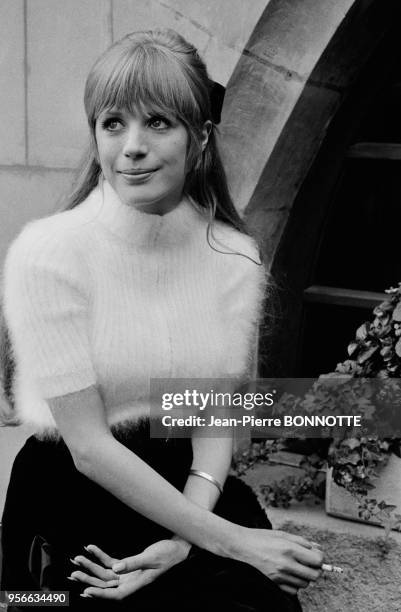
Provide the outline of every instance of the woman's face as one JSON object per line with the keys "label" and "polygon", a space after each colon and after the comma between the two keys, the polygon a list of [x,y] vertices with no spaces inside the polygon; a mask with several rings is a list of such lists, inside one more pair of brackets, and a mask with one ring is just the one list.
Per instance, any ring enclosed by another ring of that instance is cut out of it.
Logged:
{"label": "woman's face", "polygon": [[113,109],[102,112],[96,121],[95,132],[99,160],[104,176],[117,193],[124,204],[152,213],[163,214],[176,206],[182,197],[186,173],[188,134],[183,124],[176,120],[140,111],[131,112],[128,110]]}

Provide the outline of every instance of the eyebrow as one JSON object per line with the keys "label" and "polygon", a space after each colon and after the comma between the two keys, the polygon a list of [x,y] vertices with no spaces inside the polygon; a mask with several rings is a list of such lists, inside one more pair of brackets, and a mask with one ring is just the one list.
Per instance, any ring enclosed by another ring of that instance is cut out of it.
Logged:
{"label": "eyebrow", "polygon": [[111,108],[107,108],[103,109],[100,113],[100,115],[105,114],[122,114],[123,110],[124,109],[120,109],[113,107]]}
{"label": "eyebrow", "polygon": [[165,110],[149,109],[144,109],[136,113],[132,113],[132,111],[126,108],[110,107],[112,108],[106,108],[100,112],[99,117],[102,116],[114,115],[121,116],[126,112],[142,117],[146,119],[155,116],[165,117],[167,119],[172,120],[170,121],[178,120],[177,116],[173,113]]}

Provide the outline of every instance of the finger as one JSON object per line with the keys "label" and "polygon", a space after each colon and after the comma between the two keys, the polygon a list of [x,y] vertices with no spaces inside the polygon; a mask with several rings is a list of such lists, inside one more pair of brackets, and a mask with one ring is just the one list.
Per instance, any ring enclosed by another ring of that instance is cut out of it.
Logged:
{"label": "finger", "polygon": [[324,556],[322,551],[316,548],[309,550],[301,546],[295,546],[293,553],[294,558],[299,562],[312,568],[320,569],[323,562]]}
{"label": "finger", "polygon": [[110,556],[98,547],[95,545],[89,545],[85,547],[84,547],[87,551],[97,557],[101,562],[104,566],[111,568],[113,564],[117,562],[119,560]]}
{"label": "finger", "polygon": [[108,588],[104,589],[91,587],[87,589],[86,588],[83,594],[103,599],[107,599],[120,600],[137,591],[141,588],[154,581],[155,579],[161,572],[154,570],[144,570],[146,571],[141,573],[136,580],[130,580],[125,583],[121,583],[117,588]]}
{"label": "finger", "polygon": [[90,560],[83,556],[79,555],[72,560],[83,568],[89,571],[93,575],[103,580],[118,579],[118,575],[111,570],[104,567]]}
{"label": "finger", "polygon": [[104,588],[106,589],[90,587],[90,589],[86,589],[80,596],[87,597],[92,597],[101,599],[118,600],[122,599],[122,596],[118,588]]}
{"label": "finger", "polygon": [[281,532],[282,534],[286,539],[296,543],[308,549],[312,549],[320,546],[317,543],[310,541],[301,536],[297,536],[297,535],[285,532]]}
{"label": "finger", "polygon": [[289,594],[295,596],[293,595],[297,595],[297,589],[284,584],[279,584],[281,585],[277,585],[281,588],[280,589]]}
{"label": "finger", "polygon": [[157,558],[154,554],[150,553],[145,550],[145,551],[137,555],[120,560],[113,564],[112,567],[113,571],[119,574],[134,571],[140,569],[150,569],[157,568],[159,564],[159,560]]}
{"label": "finger", "polygon": [[93,576],[91,576],[83,572],[79,571],[74,571],[69,578],[69,579],[102,588],[115,587],[119,584],[119,579],[109,580],[102,580]]}
{"label": "finger", "polygon": [[138,575],[134,581],[131,580],[121,583],[120,588],[123,598],[137,591],[147,585],[153,582],[162,572],[161,570],[156,570],[151,569],[138,572]]}
{"label": "finger", "polygon": [[309,581],[307,580],[302,579],[298,577],[288,573],[283,573],[278,576],[277,580],[281,586],[281,584],[283,584],[294,587],[298,589],[301,588],[305,588],[309,585]]}
{"label": "finger", "polygon": [[295,562],[287,567],[285,573],[291,575],[308,582],[315,581],[319,578],[321,574],[321,570],[315,569],[303,564]]}

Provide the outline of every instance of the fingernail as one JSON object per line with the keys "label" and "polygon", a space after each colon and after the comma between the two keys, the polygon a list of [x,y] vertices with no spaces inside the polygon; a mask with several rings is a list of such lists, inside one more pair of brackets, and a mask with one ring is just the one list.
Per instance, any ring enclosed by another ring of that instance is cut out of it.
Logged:
{"label": "fingernail", "polygon": [[86,545],[88,546],[83,546],[83,548],[89,552],[92,552],[88,549],[90,548],[88,547],[92,545]]}
{"label": "fingernail", "polygon": [[112,568],[113,571],[118,572],[124,569],[124,564],[122,563],[117,563],[113,565]]}
{"label": "fingernail", "polygon": [[66,578],[72,581],[79,581],[77,579],[71,576],[70,576]]}
{"label": "fingernail", "polygon": [[85,593],[81,593],[80,596],[86,598],[93,598],[93,596]]}
{"label": "fingernail", "polygon": [[74,559],[70,558],[70,562],[75,565],[80,567],[80,563],[78,562]]}

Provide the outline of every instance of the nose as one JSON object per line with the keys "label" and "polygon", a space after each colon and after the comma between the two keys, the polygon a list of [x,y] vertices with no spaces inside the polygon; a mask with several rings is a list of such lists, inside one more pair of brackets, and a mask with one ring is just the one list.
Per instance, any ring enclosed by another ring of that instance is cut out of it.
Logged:
{"label": "nose", "polygon": [[123,153],[125,157],[135,158],[142,157],[146,156],[148,152],[148,144],[146,135],[145,130],[139,122],[135,121],[128,126],[128,130],[126,132],[126,136],[123,147]]}

